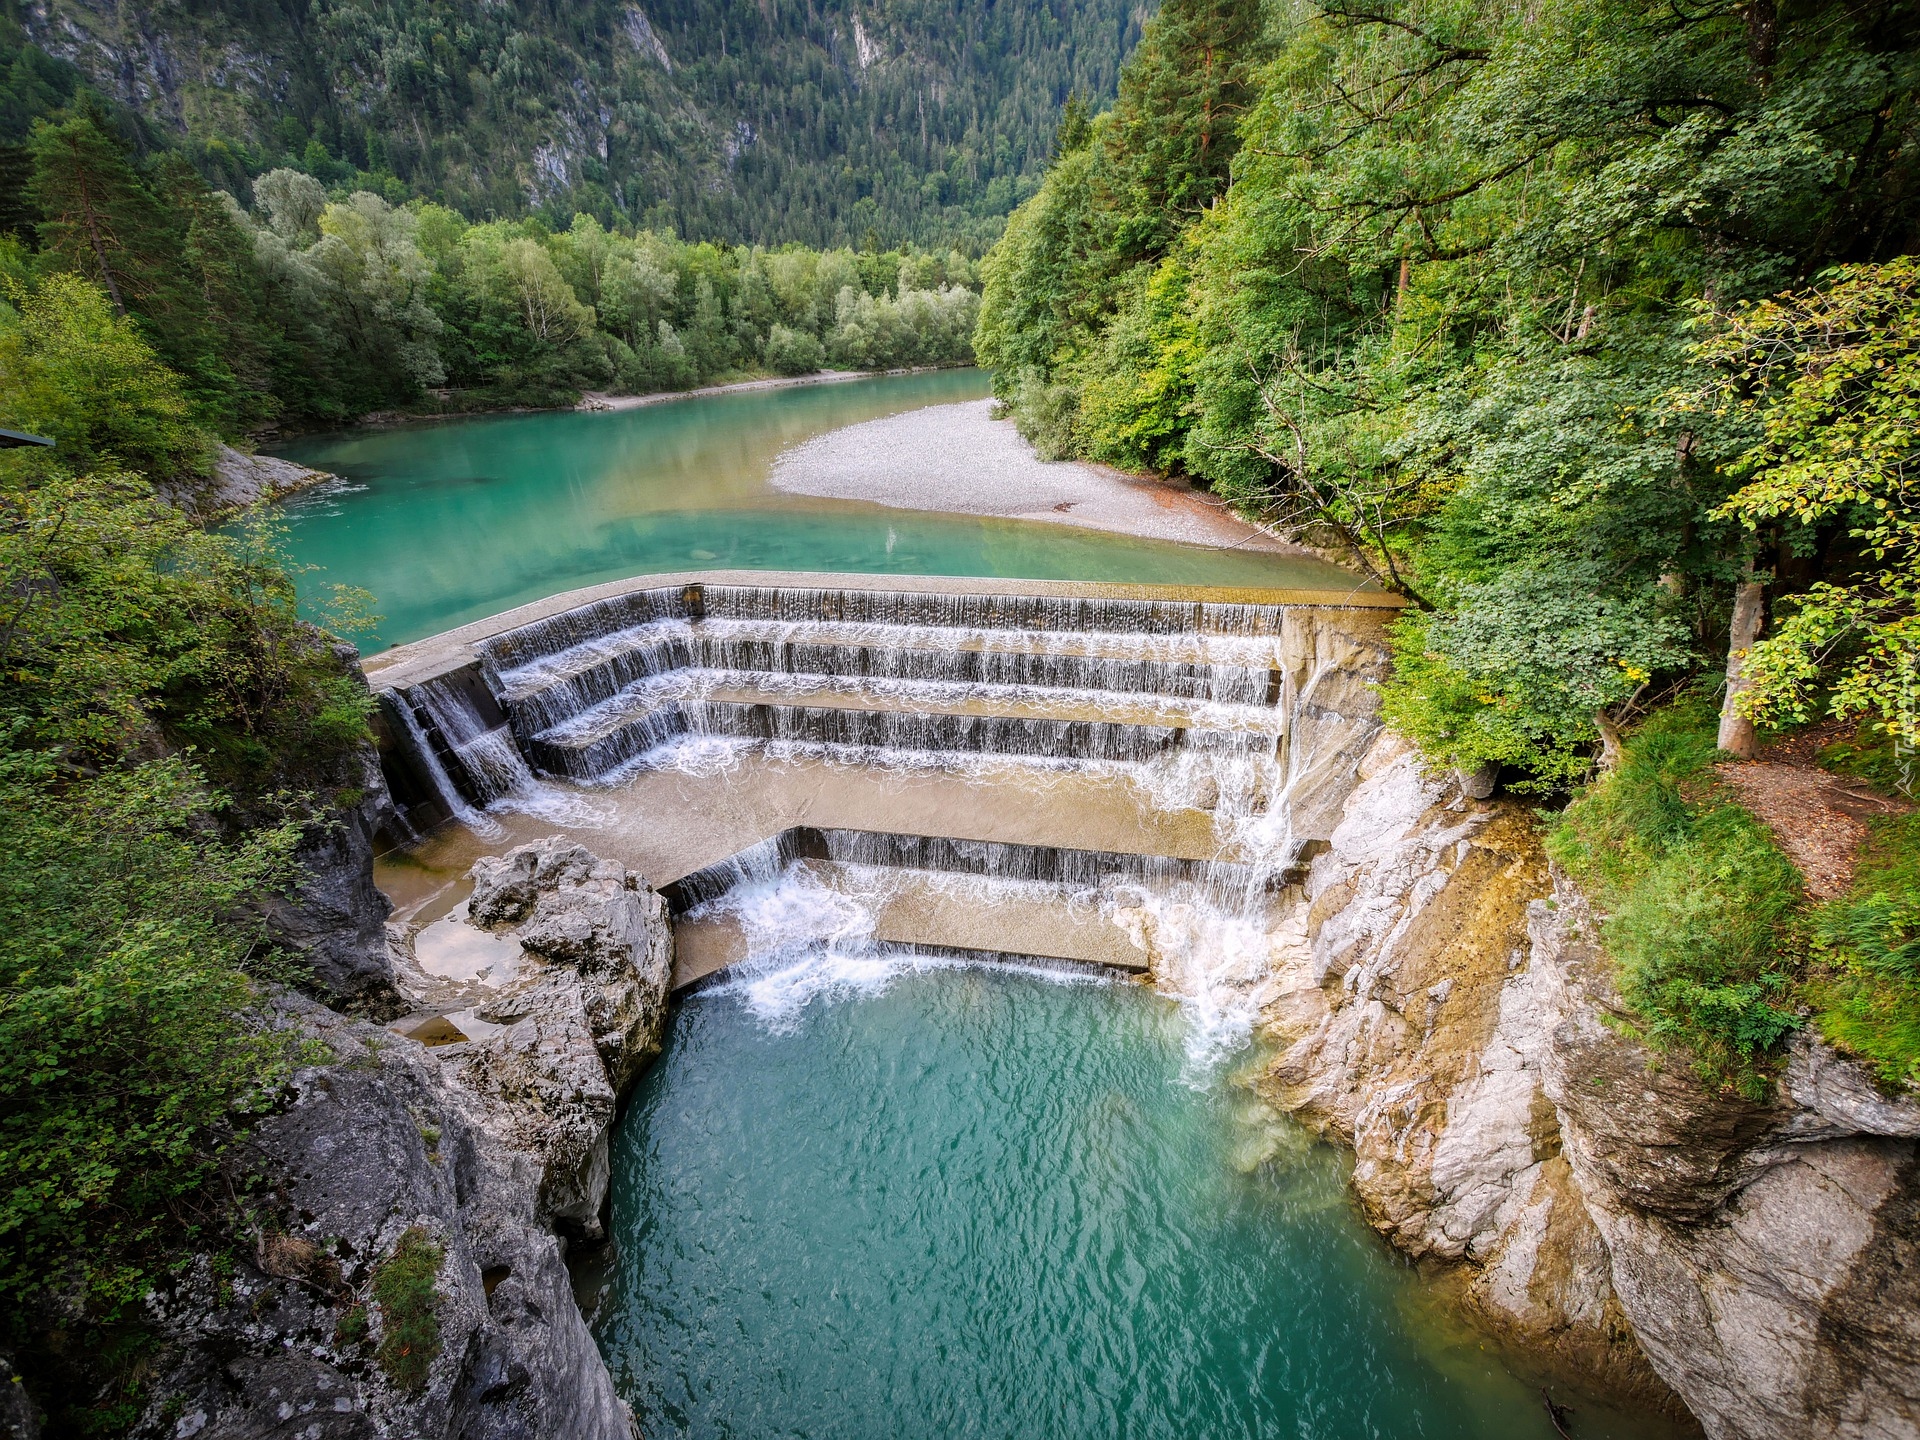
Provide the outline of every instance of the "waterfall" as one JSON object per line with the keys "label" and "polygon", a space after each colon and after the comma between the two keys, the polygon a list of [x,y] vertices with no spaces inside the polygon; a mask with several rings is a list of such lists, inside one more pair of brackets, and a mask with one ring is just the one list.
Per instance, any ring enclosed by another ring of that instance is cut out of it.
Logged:
{"label": "waterfall", "polygon": [[499,827],[471,807],[451,778],[420,723],[412,705],[402,696],[389,705],[389,712],[397,719],[411,758],[419,768],[438,801],[450,817],[484,834],[499,833]]}
{"label": "waterfall", "polygon": [[[855,588],[695,584],[635,591],[559,613],[477,643],[477,662],[407,686],[396,707],[451,811],[468,824],[485,824],[484,808],[534,808],[529,796],[606,794],[650,768],[709,776],[755,755],[840,766],[917,768],[1108,777],[1149,810],[1206,814],[1215,852],[1206,860],[870,830],[797,827],[665,887],[670,906],[691,921],[728,917],[752,956],[746,974],[789,973],[804,951],[828,968],[778,990],[790,1000],[828,973],[873,978],[928,956],[874,939],[881,908],[903,894],[981,915],[1001,901],[1064,917],[1061,944],[1097,922],[1111,938],[1073,954],[1121,944],[1192,1017],[1194,1067],[1202,1073],[1247,1039],[1278,946],[1292,942],[1303,846],[1295,796],[1320,784],[1356,725],[1320,689],[1354,652],[1330,660],[1284,606],[1157,598],[958,594]],[[1019,933],[998,948],[1025,955]]]}
{"label": "waterfall", "polygon": [[407,703],[434,724],[465,777],[465,794],[482,807],[535,781],[508,725],[490,726],[465,690],[438,677],[407,688]]}

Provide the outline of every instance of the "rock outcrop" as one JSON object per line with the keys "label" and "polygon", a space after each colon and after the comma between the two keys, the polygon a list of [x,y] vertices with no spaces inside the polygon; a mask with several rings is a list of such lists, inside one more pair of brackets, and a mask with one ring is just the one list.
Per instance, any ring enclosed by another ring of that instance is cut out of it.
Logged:
{"label": "rock outcrop", "polygon": [[[313,992],[331,1002],[378,1000],[387,989],[389,977],[386,925],[392,906],[372,880],[376,837],[393,823],[394,810],[376,750],[368,743],[338,758],[331,773],[318,777],[319,787],[342,801],[332,813],[306,827],[294,857],[302,879],[290,893],[264,896],[260,903],[272,939],[301,956]],[[343,672],[364,690],[367,684],[354,647],[336,642],[332,651]]]}
{"label": "rock outcrop", "polygon": [[[476,867],[475,908],[497,927],[517,926],[524,959],[483,998],[486,1035],[471,1039],[443,1021],[424,1043],[288,993],[275,999],[272,1017],[303,1041],[309,1060],[292,1078],[287,1102],[255,1127],[234,1176],[251,1180],[258,1222],[251,1255],[229,1268],[204,1258],[150,1303],[166,1357],[137,1436],[194,1437],[408,1437],[628,1440],[633,1425],[572,1297],[560,1230],[596,1234],[605,1193],[607,1137],[621,1094],[660,1043],[672,953],[663,904],[636,876],[561,841],[546,841]],[[403,1329],[397,1258],[428,1265],[430,1290],[416,1273],[411,1294],[437,1334],[430,1345]],[[392,977],[401,991],[430,992],[434,982],[401,962]]]}
{"label": "rock outcrop", "polygon": [[1762,1105],[1716,1091],[1630,1037],[1587,906],[1563,881],[1552,902],[1537,902],[1530,912],[1533,966],[1544,992],[1549,1028],[1543,1073],[1575,1180],[1607,1247],[1615,1290],[1645,1352],[1716,1440],[1920,1437],[1920,1103],[1884,1097],[1860,1069],[1808,1034],[1797,1037],[1772,1098]]}
{"label": "rock outcrop", "polygon": [[1545,1017],[1528,958],[1525,927],[1528,903],[1545,889],[1548,873],[1529,817],[1514,807],[1469,802],[1453,778],[1429,777],[1406,742],[1382,731],[1367,752],[1328,845],[1308,870],[1304,921],[1279,949],[1263,1013],[1270,1036],[1283,1047],[1260,1087],[1269,1100],[1354,1150],[1353,1186],[1370,1221],[1398,1247],[1419,1258],[1465,1263],[1471,1303],[1494,1328],[1576,1373],[1662,1404],[1671,1400],[1638,1350],[1608,1278],[1604,1245],[1574,1185],[1543,1084]]}
{"label": "rock outcrop", "polygon": [[1277,940],[1262,1015],[1281,1051],[1260,1084],[1269,1099],[1355,1151],[1354,1190],[1373,1225],[1410,1255],[1460,1264],[1471,1304],[1494,1329],[1606,1387],[1689,1410],[1715,1440],[1920,1436],[1920,1104],[1883,1097],[1861,1071],[1809,1036],[1797,1040],[1773,1097],[1762,1105],[1706,1086],[1681,1057],[1659,1054],[1634,1039],[1581,896],[1548,869],[1531,817],[1514,805],[1472,800],[1456,777],[1427,776],[1405,742],[1383,732],[1368,751],[1327,846],[1306,876],[1307,908]]}
{"label": "rock outcrop", "polygon": [[275,457],[249,454],[221,444],[216,451],[211,476],[199,486],[174,488],[164,493],[171,503],[193,514],[212,520],[263,501],[278,499],[336,478],[330,474]]}
{"label": "rock outcrop", "polygon": [[538,1196],[543,1217],[579,1238],[601,1238],[601,1213],[610,1177],[608,1138],[620,1098],[661,1044],[672,965],[671,930],[664,901],[635,874],[555,837],[475,864],[468,916],[477,926],[516,935],[524,958],[513,974],[455,989],[414,969],[401,986],[417,1004],[441,1007],[464,1001],[486,1034],[438,1051],[493,1130],[542,1162]]}

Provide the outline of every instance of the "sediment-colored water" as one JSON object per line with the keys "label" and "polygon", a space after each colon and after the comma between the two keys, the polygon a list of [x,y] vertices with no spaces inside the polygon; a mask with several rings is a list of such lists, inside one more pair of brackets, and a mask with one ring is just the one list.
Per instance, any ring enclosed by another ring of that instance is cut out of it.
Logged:
{"label": "sediment-colored water", "polygon": [[509,415],[306,438],[282,451],[290,458],[341,475],[344,482],[297,497],[281,508],[294,561],[320,568],[304,577],[308,594],[345,584],[371,592],[381,621],[374,636],[358,637],[368,651],[430,634],[569,589],[642,573],[709,568],[984,576],[1284,587],[1341,580],[1338,571],[1317,561],[1182,545],[1042,523],[925,513],[778,493],[767,480],[775,456],[801,441],[858,421],[987,394],[984,372],[964,370],[693,398],[618,412]]}

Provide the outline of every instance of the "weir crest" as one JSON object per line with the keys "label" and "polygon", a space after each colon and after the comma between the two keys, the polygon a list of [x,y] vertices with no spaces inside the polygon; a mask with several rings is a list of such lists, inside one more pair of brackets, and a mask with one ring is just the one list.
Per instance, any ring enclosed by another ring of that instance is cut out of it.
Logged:
{"label": "weir crest", "polygon": [[705,575],[651,578],[566,596],[374,657],[366,667],[383,703],[383,758],[410,837],[451,818],[488,842],[543,815],[628,836],[625,858],[665,892],[677,918],[678,986],[718,974],[786,998],[960,953],[1144,972],[1193,1011],[1196,1061],[1235,1047],[1253,1021],[1275,947],[1300,928],[1300,869],[1330,832],[1377,725],[1371,684],[1383,664],[1381,623],[1395,602],[1373,593],[1258,592],[881,577]]}

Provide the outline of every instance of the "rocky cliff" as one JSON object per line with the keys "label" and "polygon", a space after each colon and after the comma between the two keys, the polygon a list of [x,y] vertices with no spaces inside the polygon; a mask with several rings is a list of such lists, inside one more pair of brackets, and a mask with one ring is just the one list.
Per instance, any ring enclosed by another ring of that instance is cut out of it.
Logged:
{"label": "rocky cliff", "polygon": [[149,1437],[581,1437],[626,1440],[633,1428],[570,1292],[562,1234],[597,1232],[607,1181],[606,1142],[620,1096],[661,1041],[672,944],[663,904],[637,876],[555,839],[476,866],[473,915],[519,948],[516,962],[476,994],[420,972],[402,947],[390,983],[414,1005],[459,999],[490,1016],[472,1039],[434,1014],[412,1024],[421,1039],[356,1020],[299,995],[279,995],[269,1018],[300,1036],[306,1052],[283,1105],[257,1125],[227,1179],[253,1203],[252,1251],[240,1257],[204,1257],[149,1303],[163,1345],[150,1406],[134,1434]]}
{"label": "rocky cliff", "polygon": [[1428,777],[1404,742],[1382,733],[1367,752],[1328,845],[1306,877],[1307,909],[1277,946],[1265,1024],[1281,1051],[1261,1082],[1269,1099],[1355,1151],[1354,1188],[1373,1225],[1411,1255],[1460,1265],[1470,1303],[1493,1328],[1609,1388],[1685,1406],[1713,1437],[1920,1436],[1920,1297],[1915,1150],[1920,1105],[1882,1098],[1859,1070],[1810,1038],[1797,1042],[1773,1100],[1757,1105],[1705,1087],[1681,1057],[1657,1054],[1631,1037],[1581,897],[1550,874],[1530,816],[1513,804],[1469,800],[1456,779]]}

